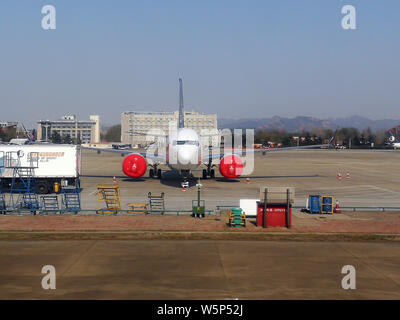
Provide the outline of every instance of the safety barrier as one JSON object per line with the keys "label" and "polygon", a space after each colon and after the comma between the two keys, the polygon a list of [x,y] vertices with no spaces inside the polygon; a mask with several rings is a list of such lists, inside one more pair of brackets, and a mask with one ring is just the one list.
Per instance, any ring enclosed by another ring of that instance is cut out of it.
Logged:
{"label": "safety barrier", "polygon": [[[357,212],[366,211],[377,212],[377,211],[381,212],[400,211],[400,206],[342,206],[339,208],[343,211],[352,212],[350,211]],[[234,208],[238,206],[217,205],[216,208],[218,210],[229,210]],[[304,209],[304,206],[293,206],[292,208],[296,210],[299,210]]]}
{"label": "safety barrier", "polygon": [[[116,212],[110,213],[110,209],[82,209],[78,211],[65,211],[61,210],[61,215],[66,214],[91,215],[105,215],[109,214],[116,215],[139,215],[137,214],[145,215],[162,215],[163,213],[169,215],[174,214],[178,216],[181,215],[192,215],[192,210],[147,210],[145,214],[141,211],[133,211],[130,209],[121,209]],[[390,206],[386,207],[382,206],[346,206],[341,208],[342,211],[353,212],[371,211],[372,212],[383,212],[400,211],[400,206]],[[14,210],[6,209],[0,210],[0,216],[2,213],[6,215],[13,214],[40,214],[44,215],[60,213],[60,209],[56,210],[44,210],[39,209],[34,211],[27,209],[12,209]],[[215,215],[221,217],[221,210],[229,210],[234,208],[237,206],[230,206],[222,205],[220,206],[216,206],[216,210],[204,210],[207,216]],[[298,210],[304,209],[304,206],[293,206],[293,209]],[[250,217],[252,216],[248,215],[246,216]]]}
{"label": "safety barrier", "polygon": [[[113,212],[109,209],[105,208],[103,209],[82,209],[78,211],[62,211],[61,215],[69,214],[88,215],[137,215],[139,214],[143,215],[142,211],[135,212],[130,209],[123,209],[117,210]],[[25,214],[40,214],[45,215],[52,214],[56,214],[60,213],[60,210],[36,210],[36,212],[32,212],[31,210],[21,209],[17,209],[13,210],[1,210],[7,215],[12,214],[16,214],[20,215]],[[147,210],[145,215],[155,215],[176,214],[177,216],[182,215],[192,215],[192,210],[180,210]],[[218,212],[215,210],[204,210],[208,217],[209,216],[214,215],[218,216]]]}
{"label": "safety barrier", "polygon": [[[361,211],[369,211],[374,212],[378,211],[382,212],[399,211],[400,211],[400,207],[396,206],[387,206],[389,207],[383,206],[340,206],[341,211],[354,211],[352,212]],[[304,206],[293,206],[293,209],[295,209],[299,210],[304,209]]]}

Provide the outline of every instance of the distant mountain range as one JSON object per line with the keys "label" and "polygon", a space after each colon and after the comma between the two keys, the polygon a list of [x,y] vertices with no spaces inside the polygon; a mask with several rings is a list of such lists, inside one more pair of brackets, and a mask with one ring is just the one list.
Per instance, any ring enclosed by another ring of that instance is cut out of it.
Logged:
{"label": "distant mountain range", "polygon": [[296,132],[304,130],[309,130],[317,128],[325,128],[335,130],[338,126],[339,128],[348,127],[353,127],[362,130],[369,127],[373,130],[389,129],[394,127],[400,125],[400,120],[389,119],[377,120],[373,120],[360,116],[352,116],[347,118],[327,119],[320,119],[312,117],[299,116],[294,118],[288,118],[275,116],[271,118],[253,118],[236,120],[228,119],[218,119],[218,124],[219,128],[234,128],[243,129],[247,128],[264,129],[272,129],[285,130],[288,132]]}

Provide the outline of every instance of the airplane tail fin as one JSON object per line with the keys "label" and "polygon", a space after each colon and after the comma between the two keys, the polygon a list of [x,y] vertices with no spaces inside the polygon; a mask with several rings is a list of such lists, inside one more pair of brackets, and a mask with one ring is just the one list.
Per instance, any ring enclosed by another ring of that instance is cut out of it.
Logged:
{"label": "airplane tail fin", "polygon": [[334,141],[336,138],[336,134],[337,136],[338,129],[336,129],[336,132],[335,130],[334,134],[330,139],[328,145],[329,143],[329,147],[334,147]]}
{"label": "airplane tail fin", "polygon": [[29,142],[34,142],[34,136],[30,134],[22,122],[21,124],[24,130]]}
{"label": "airplane tail fin", "polygon": [[178,127],[180,128],[184,128],[184,111],[183,94],[183,87],[182,80],[180,77],[179,82],[179,86],[180,84],[179,91],[179,120]]}

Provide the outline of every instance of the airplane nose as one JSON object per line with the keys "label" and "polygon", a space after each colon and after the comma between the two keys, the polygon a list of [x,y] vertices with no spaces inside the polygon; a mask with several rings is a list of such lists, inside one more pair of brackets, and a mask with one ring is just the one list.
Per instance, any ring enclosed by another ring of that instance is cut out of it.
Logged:
{"label": "airplane nose", "polygon": [[184,148],[181,148],[178,152],[178,159],[179,163],[184,164],[189,164],[191,160],[192,153],[188,150]]}

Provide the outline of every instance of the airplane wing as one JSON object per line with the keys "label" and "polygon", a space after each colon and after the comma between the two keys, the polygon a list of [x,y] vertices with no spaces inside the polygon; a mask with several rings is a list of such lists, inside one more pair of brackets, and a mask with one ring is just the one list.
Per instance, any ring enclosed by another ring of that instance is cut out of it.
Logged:
{"label": "airplane wing", "polygon": [[[96,148],[88,147],[81,147],[81,149],[96,151],[102,152],[106,152],[122,154],[127,155],[136,153],[131,150],[111,149]],[[152,155],[149,155],[144,152],[135,152],[139,154],[145,158],[153,161],[156,163],[165,163],[166,159],[165,155],[161,155],[156,154]]]}
{"label": "airplane wing", "polygon": [[[323,144],[319,145],[313,145],[294,147],[289,147],[277,148],[265,149],[247,150],[243,150],[246,154],[250,153],[254,153],[254,154],[258,153],[262,153],[264,154],[268,152],[278,152],[295,150],[304,149],[315,149],[327,147],[328,147],[332,146],[328,144]],[[209,154],[208,158],[204,159],[206,160],[215,159],[220,159],[226,155],[233,154],[240,155],[238,151],[232,151],[234,152],[222,154],[224,153],[218,154]]]}
{"label": "airplane wing", "polygon": [[[268,152],[274,152],[289,151],[293,150],[310,149],[328,148],[332,148],[336,133],[335,134],[329,141],[329,143],[325,144],[312,145],[293,147],[272,148],[268,149],[244,150],[246,153],[261,153],[265,154]],[[226,155],[231,154],[235,154],[239,156],[240,156],[239,152],[235,151],[231,152],[233,153],[221,154],[209,154],[209,155],[205,160],[220,159]]]}
{"label": "airplane wing", "polygon": [[153,137],[162,137],[164,138],[168,136],[167,134],[150,133],[146,133],[133,131],[128,131],[129,134],[132,135],[150,136]]}

